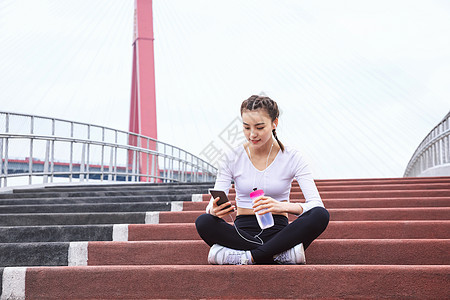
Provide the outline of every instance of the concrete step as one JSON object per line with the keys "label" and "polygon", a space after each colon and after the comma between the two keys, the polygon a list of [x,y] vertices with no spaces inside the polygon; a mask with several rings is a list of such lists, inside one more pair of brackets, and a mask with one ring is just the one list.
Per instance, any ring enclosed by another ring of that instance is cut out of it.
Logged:
{"label": "concrete step", "polygon": [[[324,199],[323,202],[327,209],[336,208],[389,208],[412,207],[450,207],[450,197],[411,197],[409,198],[372,198],[350,199]],[[187,201],[183,203],[183,211],[205,210],[209,202],[209,196],[207,201],[193,202]],[[289,202],[296,203],[303,203],[306,201],[293,199]],[[237,204],[234,200],[230,203]]]}
{"label": "concrete step", "polygon": [[[38,191],[42,189],[51,190],[64,190],[69,191],[75,188],[78,190],[100,190],[144,188],[150,189],[179,188],[202,187],[208,188],[214,186],[214,182],[182,183],[156,183],[134,182],[123,182],[119,183],[103,183],[99,184],[93,183],[52,184],[40,188],[26,187],[13,188],[14,193],[15,192],[30,190]],[[369,178],[347,179],[316,179],[315,182],[317,186],[335,186],[344,185],[349,186],[366,185],[398,185],[437,184],[450,184],[450,176],[446,176],[442,177],[417,177],[405,178],[401,177],[393,178]],[[295,180],[292,185],[294,187],[298,187],[298,184]]]}
{"label": "concrete step", "polygon": [[[138,182],[118,182],[83,182],[61,183],[54,183],[31,185],[10,187],[8,192],[15,191],[27,190],[56,189],[54,190],[63,189],[95,189],[124,188],[122,189],[138,187],[139,188],[152,188],[161,189],[173,187],[188,188],[201,186],[205,187],[209,186],[214,185],[215,181],[209,182],[180,182],[160,183]],[[7,191],[7,189],[3,189],[2,191]]]}
{"label": "concrete step", "polygon": [[68,257],[69,243],[58,242],[60,243],[12,243],[0,244],[0,267],[19,266],[68,266]]}
{"label": "concrete step", "polygon": [[[147,241],[125,242],[83,242],[61,243],[14,243],[0,244],[0,267],[19,266],[108,265],[190,265],[207,264],[207,259],[209,248],[202,240],[185,240],[181,241]],[[306,251],[307,264],[311,265],[324,264],[354,265],[358,264],[389,265],[446,265],[450,259],[450,240],[446,239],[352,239],[322,239],[314,241]]]}
{"label": "concrete step", "polygon": [[[361,191],[397,191],[420,190],[424,191],[429,190],[446,190],[450,189],[450,180],[449,182],[437,183],[429,183],[407,184],[367,184],[347,185],[338,183],[330,185],[331,184],[317,184],[318,189],[320,193],[325,192],[333,192],[346,191],[350,192]],[[294,182],[291,188],[291,193],[295,193],[302,192],[298,184]],[[235,190],[232,186],[229,191],[229,194],[235,194]]]}
{"label": "concrete step", "polygon": [[44,191],[63,192],[70,192],[75,189],[78,191],[100,191],[123,190],[134,190],[132,189],[141,190],[139,189],[156,190],[179,189],[181,190],[186,189],[196,189],[200,188],[207,189],[214,186],[214,182],[184,183],[145,183],[136,182],[132,183],[125,183],[103,184],[85,184],[75,183],[67,185],[68,184],[57,184],[49,185],[42,187],[37,187],[29,186],[17,188],[13,188],[13,192],[17,193],[26,192],[40,192]]}
{"label": "concrete step", "polygon": [[28,198],[6,199],[0,199],[0,208],[4,205],[39,205],[62,204],[78,204],[101,203],[116,203],[139,202],[162,202],[185,201],[192,201],[192,194],[179,194],[177,195],[158,195],[136,196],[132,195],[126,196],[121,196],[89,197],[81,197],[59,198]]}
{"label": "concrete step", "polygon": [[[77,267],[11,268],[4,269],[3,280],[8,286],[7,293],[22,295],[36,299],[159,299],[215,298],[242,299],[246,298],[265,299],[272,298],[283,299],[314,298],[329,299],[344,298],[373,299],[377,298],[406,299],[447,299],[449,293],[448,282],[449,266],[376,266],[368,265],[288,266],[204,266],[197,265],[175,266],[161,265],[157,266],[111,266]],[[283,276],[274,276],[274,274],[283,274]]]}
{"label": "concrete step", "polygon": [[[155,196],[166,197],[171,195],[179,197],[181,194],[186,195],[188,199],[191,194],[204,194],[204,197],[209,198],[206,188],[199,188],[195,189],[191,188],[182,190],[178,189],[154,190],[152,191],[139,189],[135,190],[116,190],[88,191],[81,191],[72,189],[62,192],[46,192],[47,189],[41,189],[41,192],[35,191],[30,193],[30,190],[20,190],[16,192],[7,194],[0,194],[0,200],[5,199],[59,198],[87,198],[100,197]],[[442,184],[435,185],[436,188],[428,184],[419,189],[420,185],[415,189],[405,187],[405,190],[384,190],[380,189],[376,186],[367,186],[357,187],[361,190],[350,190],[346,191],[345,188],[352,188],[350,187],[329,187],[319,188],[321,195],[324,199],[329,198],[342,198],[395,197],[450,197],[450,185]],[[293,187],[290,199],[295,199],[302,198],[301,190],[297,187]],[[231,188],[229,198],[234,199],[235,195],[234,190]]]}
{"label": "concrete step", "polygon": [[176,202],[130,202],[126,203],[79,204],[63,204],[41,205],[6,205],[0,206],[0,216],[4,214],[10,214],[19,213],[23,214],[28,213],[28,214],[35,213],[73,213],[96,212],[134,212],[157,211],[171,211],[171,209]]}
{"label": "concrete step", "polygon": [[[2,214],[0,220],[0,226],[27,226],[50,225],[77,225],[100,224],[147,224],[170,223],[193,223],[196,219],[204,211],[182,211],[166,212],[134,212],[88,213],[55,213],[43,214],[39,213],[33,214]],[[450,207],[424,207],[422,208],[389,208],[329,209],[331,221],[336,221],[401,220],[450,220]],[[292,221],[297,217],[290,215],[288,220]]]}
{"label": "concrete step", "polygon": [[114,213],[71,213],[63,214],[65,213],[45,214],[5,214],[0,217],[0,226],[29,226],[52,225],[79,225],[102,224],[142,224],[146,223],[146,217],[150,214],[150,218],[153,217],[153,213],[139,212],[128,212],[126,213],[120,212]]}
{"label": "concrete step", "polygon": [[[97,195],[111,195],[111,193],[127,193],[125,194],[139,193],[152,191],[161,193],[186,189],[196,190],[200,190],[206,193],[207,189],[213,187],[215,183],[183,184],[145,184],[140,184],[86,185],[77,186],[73,185],[69,186],[52,186],[40,188],[23,188],[13,189],[13,193],[7,194],[4,193],[0,194],[0,198],[7,197],[25,197],[19,194],[26,194],[28,198],[36,194],[45,193],[49,196],[57,196],[61,194],[65,197],[69,197],[87,193],[94,193]],[[411,180],[412,179],[364,180],[316,180],[319,191],[323,192],[332,191],[355,191],[386,190],[412,190],[449,189],[450,183],[450,177],[444,177],[433,179],[427,178]],[[292,192],[299,192],[300,190],[297,183],[293,182]],[[234,194],[234,187],[229,191]]]}
{"label": "concrete step", "polygon": [[[137,198],[127,198],[117,203],[108,202],[100,203],[63,203],[65,204],[49,203],[45,200],[38,204],[23,204],[21,200],[20,205],[0,205],[0,214],[29,213],[62,213],[95,212],[131,212],[154,211],[170,211],[175,209],[181,211],[201,211],[206,209],[207,202],[176,201],[158,202],[133,202]],[[328,208],[387,208],[416,207],[450,207],[450,198],[440,197],[428,198],[426,200],[418,199],[375,199],[362,201],[349,199],[337,200],[324,200],[324,205]],[[301,201],[293,200],[292,203],[305,202]],[[235,200],[231,202],[235,205]]]}
{"label": "concrete step", "polygon": [[82,241],[112,241],[113,239],[114,225],[63,225],[61,226],[22,226],[0,227],[0,243],[21,243],[44,242],[59,242]]}
{"label": "concrete step", "polygon": [[[440,177],[411,177],[381,178],[367,178],[345,179],[315,179],[316,185],[332,185],[341,184],[345,185],[376,184],[406,184],[429,183],[450,183],[450,176],[442,176]],[[298,185],[296,182],[293,183]]]}
{"label": "concrete step", "polygon": [[[450,295],[450,256],[450,177],[435,178],[410,178],[315,180],[332,220],[327,229],[306,251],[307,266],[207,266],[206,257],[209,249],[196,232],[193,222],[203,212],[208,202],[194,202],[190,200],[209,200],[207,189],[215,184],[204,185],[199,197],[184,192],[197,188],[190,185],[145,186],[140,183],[117,185],[52,186],[41,189],[14,189],[12,194],[1,194],[0,205],[0,267],[0,280],[1,299],[8,299],[12,287],[29,298],[47,299],[224,298],[396,298],[445,299]],[[295,181],[291,195],[295,202],[303,196]],[[60,267],[36,267],[1,268],[7,266],[46,265],[64,265]],[[102,264],[105,266],[78,266],[84,264]],[[184,198],[175,198],[182,193]],[[43,199],[43,195],[53,195]]]}
{"label": "concrete step", "polygon": [[185,195],[188,199],[192,194],[201,193],[207,193],[208,189],[200,188],[202,189],[173,189],[152,191],[146,190],[128,190],[106,191],[80,191],[73,189],[72,191],[64,192],[30,192],[25,192],[6,194],[0,194],[0,199],[12,199],[35,198],[70,198],[74,197],[78,198],[87,197],[106,197],[125,196],[159,196],[163,197]]}
{"label": "concrete step", "polygon": [[[338,182],[336,183],[316,183],[319,191],[347,191],[370,190],[399,190],[418,189],[422,190],[433,189],[448,189],[450,184],[450,180],[447,182],[441,182],[419,183],[410,184],[398,183],[382,183],[350,184]],[[214,184],[207,184],[209,185],[189,186],[173,186],[163,187],[159,186],[155,187],[151,186],[122,186],[100,187],[77,187],[76,192],[96,192],[127,191],[137,191],[160,192],[166,190],[184,190],[188,189],[193,190],[202,190],[207,192],[208,188],[213,188]],[[53,188],[19,189],[13,191],[15,193],[31,193],[52,192],[65,193],[74,191],[74,187],[55,187]],[[295,182],[292,183],[292,191],[300,191],[299,185]],[[234,193],[235,191],[234,187],[230,188],[230,192]]]}
{"label": "concrete step", "polygon": [[[330,220],[341,221],[351,221],[374,220],[372,221],[381,220],[450,220],[450,207],[423,207],[419,208],[354,208],[334,209],[330,209]],[[295,216],[290,217],[295,219]]]}
{"label": "concrete step", "polygon": [[[388,190],[364,191],[365,190],[357,191],[328,191],[320,192],[321,199],[349,199],[372,198],[390,198],[431,197],[450,197],[450,189],[440,189],[438,190],[396,190],[392,191]],[[304,199],[302,192],[291,192],[289,199]],[[201,197],[202,201],[208,201],[212,197],[208,194],[203,194]],[[236,194],[229,194],[228,197],[231,200],[235,200]]]}
{"label": "concrete step", "polygon": [[[319,183],[318,187],[319,191],[346,191],[369,190],[418,190],[441,189],[449,189],[450,181],[448,182],[440,182],[418,183],[410,184],[398,183],[376,184],[349,184],[343,183],[320,185]],[[297,189],[298,185],[296,184],[292,186]]]}
{"label": "concrete step", "polygon": [[[329,194],[333,192],[383,192],[385,193],[389,191],[395,192],[397,194],[402,191],[419,191],[423,192],[437,190],[444,190],[448,191],[450,188],[450,184],[446,184],[430,185],[426,184],[422,185],[412,185],[414,184],[406,185],[398,185],[397,188],[392,188],[388,185],[379,185],[375,186],[367,185],[343,186],[317,186],[320,193],[327,193]],[[302,193],[301,188],[293,183],[291,189],[291,193]],[[233,195],[237,192],[235,190],[232,186],[229,190],[229,194]]]}
{"label": "concrete step", "polygon": [[[326,230],[318,239],[419,239],[450,239],[450,221],[430,221],[425,221],[331,221]],[[173,224],[132,224],[128,225],[128,241],[165,240],[191,240],[200,239],[193,223],[175,223]]]}
{"label": "concrete step", "polygon": [[[106,184],[108,183],[96,184],[91,183],[87,184],[78,183],[68,184],[54,184],[39,188],[27,187],[0,189],[0,194],[8,193],[15,192],[13,193],[41,192],[42,190],[49,191],[56,191],[69,192],[75,189],[78,191],[93,191],[91,190],[104,191],[134,189],[155,189],[178,188],[189,188],[194,187],[211,188],[214,186],[214,182],[189,183],[147,183],[129,182],[127,183],[120,183]],[[401,186],[427,184],[446,184],[450,185],[450,176],[446,177],[432,177],[396,178],[378,178],[356,179],[315,179],[316,185],[320,188],[323,186],[353,186],[364,185],[368,186],[377,185],[401,185],[399,188],[403,189]],[[297,183],[293,182],[293,188],[299,187]]]}
{"label": "concrete step", "polygon": [[[60,242],[83,241],[138,241],[161,240],[200,240],[193,223],[174,223],[172,224],[128,224],[106,225],[75,225],[53,226],[24,226],[0,227],[0,243]],[[326,230],[318,239],[397,239],[450,239],[450,221],[438,221],[429,220],[425,221],[331,221]]]}
{"label": "concrete step", "polygon": [[[450,207],[434,208],[436,207],[425,207],[423,208],[363,208],[353,209],[349,208],[343,209],[328,209],[331,221],[362,221],[395,220],[450,220]],[[205,211],[182,211],[180,212],[154,212],[154,219],[155,223],[193,223],[198,216]],[[289,215],[289,221],[295,220],[296,216],[292,215]],[[230,217],[226,217],[225,220],[232,221]],[[235,214],[233,214],[233,219],[235,218]]]}
{"label": "concrete step", "polygon": [[[407,240],[400,239],[386,240],[357,240],[339,239],[326,240],[322,239],[314,241],[306,251],[307,264],[364,264],[387,265],[391,264],[408,265],[416,265],[447,264],[450,260],[450,240],[445,239]],[[210,249],[204,242],[200,241],[156,241],[134,242],[90,242],[88,246],[88,265],[133,265],[174,264],[178,265],[187,264],[207,264],[207,256]]]}
{"label": "concrete step", "polygon": [[[48,198],[28,198],[6,199],[0,199],[0,212],[2,206],[9,205],[40,205],[61,204],[106,203],[150,202],[162,202],[185,201],[184,206],[191,211],[193,206],[196,210],[200,210],[207,205],[211,196],[204,194],[182,195],[161,195],[135,196],[93,197]],[[356,199],[346,198],[334,198],[322,199],[327,208],[352,207],[402,207],[425,206],[449,206],[450,198],[449,196],[446,197],[400,197],[360,198]],[[294,195],[290,201],[293,202],[305,202]],[[199,202],[203,202],[205,204],[190,203],[193,199]]]}
{"label": "concrete step", "polygon": [[[450,182],[445,182],[443,183],[426,183],[408,184],[410,185],[402,184],[369,184],[347,185],[343,183],[321,185],[317,185],[319,192],[342,191],[379,191],[386,190],[393,191],[416,190],[427,190],[450,189]],[[300,192],[301,190],[298,184],[293,183],[292,185],[291,192]],[[235,193],[235,189],[231,188],[229,193]]]}

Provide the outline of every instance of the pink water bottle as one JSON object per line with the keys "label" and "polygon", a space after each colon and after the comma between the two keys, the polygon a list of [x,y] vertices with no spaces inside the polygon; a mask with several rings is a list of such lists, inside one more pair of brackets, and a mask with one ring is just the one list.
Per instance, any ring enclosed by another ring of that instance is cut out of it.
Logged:
{"label": "pink water bottle", "polygon": [[[264,209],[255,213],[258,223],[262,230],[270,227],[274,225],[274,222],[273,217],[271,212],[266,213],[262,215],[258,214],[261,212],[265,211],[267,209]],[[257,198],[261,196],[264,196],[264,191],[262,190],[257,190],[250,193],[250,197],[253,203],[256,198]]]}

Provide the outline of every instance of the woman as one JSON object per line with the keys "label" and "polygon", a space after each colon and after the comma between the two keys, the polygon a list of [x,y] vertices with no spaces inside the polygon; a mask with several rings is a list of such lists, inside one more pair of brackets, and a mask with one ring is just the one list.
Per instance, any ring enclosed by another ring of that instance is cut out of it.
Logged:
{"label": "woman", "polygon": [[[305,264],[304,250],[325,230],[329,221],[329,215],[323,204],[307,164],[302,156],[297,150],[285,146],[277,139],[276,128],[278,124],[279,110],[276,102],[267,97],[253,95],[242,103],[241,112],[245,137],[248,141],[244,145],[240,145],[227,154],[224,163],[220,166],[214,189],[224,190],[227,195],[233,180],[235,184],[236,196],[236,207],[229,202],[217,206],[218,198],[212,199],[206,209],[206,213],[197,218],[196,227],[201,238],[211,247],[208,257],[209,264]],[[306,202],[302,203],[289,203],[289,195],[293,178],[298,181]],[[262,231],[257,222],[255,213],[263,214],[272,212],[275,225]],[[265,195],[258,197],[253,204],[249,194],[256,189],[263,189]],[[237,216],[233,226],[224,221],[224,217],[231,214],[235,209]],[[297,219],[289,224],[287,217],[289,213],[297,215]]]}

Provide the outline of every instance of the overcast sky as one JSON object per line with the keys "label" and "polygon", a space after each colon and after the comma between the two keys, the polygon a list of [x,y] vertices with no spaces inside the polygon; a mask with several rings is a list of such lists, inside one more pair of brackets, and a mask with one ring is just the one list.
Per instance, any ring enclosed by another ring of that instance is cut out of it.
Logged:
{"label": "overcast sky", "polygon": [[[240,103],[251,95],[263,92],[277,101],[282,111],[278,131],[279,138],[285,144],[300,149],[309,159],[316,178],[401,177],[415,149],[425,136],[450,110],[450,1],[381,0],[373,1],[350,0],[346,1],[256,0],[153,0],[154,23],[158,138],[199,156],[211,143],[218,148],[226,148],[222,133],[238,123]],[[0,0],[0,110],[58,117],[128,130],[131,75],[134,1],[130,0]]]}

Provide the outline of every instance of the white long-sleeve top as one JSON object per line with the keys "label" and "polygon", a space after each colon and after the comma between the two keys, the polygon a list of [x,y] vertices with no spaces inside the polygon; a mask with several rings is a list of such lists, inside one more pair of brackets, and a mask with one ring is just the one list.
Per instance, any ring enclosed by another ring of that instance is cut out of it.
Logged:
{"label": "white long-sleeve top", "polygon": [[[273,162],[263,171],[258,170],[252,163],[243,145],[239,145],[225,154],[225,158],[219,166],[218,172],[215,184],[214,189],[219,190],[223,190],[228,195],[233,180],[235,184],[236,196],[236,203],[237,207],[246,208],[252,208],[252,202],[249,195],[255,188],[264,190],[265,195],[270,197],[278,201],[289,201],[290,190],[293,179],[296,179],[301,189],[306,203],[301,203],[303,210],[302,214],[315,207],[324,207],[323,203],[313,179],[309,166],[299,151],[286,147],[284,151],[279,150]],[[205,211],[209,213],[212,206],[212,197]]]}

